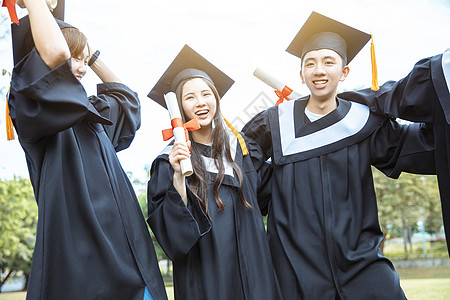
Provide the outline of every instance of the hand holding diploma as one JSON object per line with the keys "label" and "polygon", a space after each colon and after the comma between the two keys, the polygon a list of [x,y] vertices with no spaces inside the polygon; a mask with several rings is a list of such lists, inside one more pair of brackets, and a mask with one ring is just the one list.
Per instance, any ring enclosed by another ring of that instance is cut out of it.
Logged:
{"label": "hand holding diploma", "polygon": [[[175,142],[184,144],[185,146],[189,139],[188,130],[196,130],[200,128],[200,126],[197,119],[193,119],[188,122],[184,124],[182,120],[175,93],[170,92],[166,94],[165,93],[164,97],[166,104],[171,120],[172,125],[172,129],[163,130],[163,139],[166,140],[170,139],[173,135],[175,138]],[[181,172],[183,176],[190,176],[193,172],[191,162],[189,158],[180,160]]]}
{"label": "hand holding diploma", "polygon": [[286,85],[266,72],[259,68],[256,68],[253,74],[256,77],[271,87],[275,89],[275,92],[279,99],[276,103],[276,105],[280,104],[281,103],[285,100],[290,101],[288,100],[293,100],[297,99],[301,97],[301,95],[294,91]]}

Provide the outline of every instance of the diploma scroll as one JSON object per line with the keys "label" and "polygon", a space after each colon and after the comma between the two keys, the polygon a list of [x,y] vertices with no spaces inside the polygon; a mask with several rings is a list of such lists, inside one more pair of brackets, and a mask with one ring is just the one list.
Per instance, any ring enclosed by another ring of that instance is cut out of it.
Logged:
{"label": "diploma scroll", "polygon": [[[178,105],[175,93],[171,92],[165,94],[164,97],[166,104],[171,120],[177,119],[181,119],[181,114]],[[175,126],[173,130],[174,137],[176,142],[182,142],[186,143],[186,139],[185,128],[182,126]],[[192,175],[193,171],[191,161],[189,158],[180,161],[181,171],[184,176],[188,176]]]}
{"label": "diploma scroll", "polygon": [[[283,91],[287,86],[277,79],[268,73],[263,70],[259,68],[256,68],[253,74],[256,77],[274,89],[278,91]],[[288,95],[286,95],[288,99],[293,100],[300,98],[301,96],[300,94],[292,90],[292,92]]]}

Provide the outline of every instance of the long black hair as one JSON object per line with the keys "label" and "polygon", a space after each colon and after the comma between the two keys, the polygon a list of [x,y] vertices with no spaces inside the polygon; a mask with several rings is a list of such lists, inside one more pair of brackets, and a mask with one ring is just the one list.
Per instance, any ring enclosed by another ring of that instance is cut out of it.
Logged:
{"label": "long black hair", "polygon": [[[224,157],[230,163],[236,176],[237,176],[240,185],[239,192],[241,201],[246,208],[253,208],[245,199],[243,191],[243,175],[241,169],[234,161],[231,155],[229,137],[224,125],[224,121],[220,109],[220,97],[216,88],[208,79],[200,78],[211,88],[216,100],[216,112],[213,121],[215,125],[212,131],[212,144],[210,156],[214,159],[215,165],[218,170],[213,186],[213,195],[219,210],[224,210],[225,206],[219,196],[219,189],[223,181],[225,173],[224,162]],[[187,178],[190,187],[193,192],[198,198],[202,208],[207,215],[209,210],[207,202],[209,192],[208,187],[209,176],[202,158],[202,149],[200,145],[196,143],[192,143],[191,150],[191,160],[193,168],[193,174]],[[184,122],[187,122],[181,103],[182,97],[182,93],[185,83],[193,78],[189,78],[182,81],[177,87],[176,92],[179,107]],[[190,140],[194,141],[191,132],[189,132]]]}

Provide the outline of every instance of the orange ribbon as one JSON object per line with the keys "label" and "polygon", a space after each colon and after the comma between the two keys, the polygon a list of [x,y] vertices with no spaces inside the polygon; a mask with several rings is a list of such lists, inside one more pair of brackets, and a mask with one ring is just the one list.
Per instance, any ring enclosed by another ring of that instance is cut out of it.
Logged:
{"label": "orange ribbon", "polygon": [[200,129],[201,127],[196,118],[192,119],[184,124],[181,118],[175,118],[171,120],[171,122],[172,128],[162,130],[163,140],[166,141],[173,137],[174,136],[173,131],[173,129],[179,127],[183,127],[185,132],[186,140],[187,141],[189,141],[189,136],[188,131],[192,131]]}
{"label": "orange ribbon", "polygon": [[286,86],[285,85],[282,91],[276,90],[275,89],[275,93],[279,98],[275,105],[278,105],[285,101],[284,100],[288,101],[291,100],[287,97],[292,93],[293,90]]}
{"label": "orange ribbon", "polygon": [[9,114],[8,95],[6,98],[6,128],[7,140],[12,140],[14,139],[14,135],[13,124],[12,120]]}
{"label": "orange ribbon", "polygon": [[15,23],[19,23],[19,21],[16,12],[15,7],[16,1],[14,0],[5,0],[2,5],[3,7],[7,7],[9,14],[10,17],[12,22]]}

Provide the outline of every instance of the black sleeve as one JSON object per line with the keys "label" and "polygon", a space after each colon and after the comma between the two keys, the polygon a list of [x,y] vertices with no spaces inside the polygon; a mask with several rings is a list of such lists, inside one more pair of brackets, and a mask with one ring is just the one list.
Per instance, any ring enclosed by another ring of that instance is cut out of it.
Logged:
{"label": "black sleeve", "polygon": [[262,156],[263,161],[267,160],[268,158],[272,156],[272,140],[268,114],[268,110],[261,112],[251,119],[244,127],[242,131],[246,134],[245,135],[255,142],[259,146],[262,151],[263,157]]}
{"label": "black sleeve", "polygon": [[248,150],[257,174],[257,198],[259,207],[263,215],[267,215],[268,211],[268,207],[270,202],[272,198],[272,190],[271,186],[272,176],[272,166],[270,162],[264,160],[264,156],[263,152],[257,143],[252,139],[246,136],[245,138]]}
{"label": "black sleeve", "polygon": [[136,132],[139,128],[141,123],[141,114],[139,98],[137,94],[124,84],[111,82],[109,83],[102,83],[97,86],[97,96],[91,96],[89,99],[99,113],[106,118],[112,121],[113,125],[104,125],[105,130],[115,149],[118,151],[125,149],[131,144]]}
{"label": "black sleeve", "polygon": [[30,53],[15,66],[12,77],[10,99],[9,97],[10,113],[17,131],[22,140],[28,142],[32,142],[42,137],[51,135],[69,128],[85,118],[88,113],[89,100],[83,87],[78,80],[72,73],[71,68],[70,59],[54,69],[50,69],[39,56],[34,48]]}
{"label": "black sleeve", "polygon": [[151,177],[148,183],[148,191],[147,195],[148,207],[148,216],[147,221],[161,246],[169,258],[174,261],[185,256],[203,235],[209,232],[211,228],[211,224],[208,218],[203,212],[198,201],[189,188],[187,188],[188,206],[185,205],[181,197],[173,185],[173,169],[168,161],[160,156],[153,162],[151,172]]}
{"label": "black sleeve", "polygon": [[387,119],[371,136],[371,150],[372,164],[388,176],[397,179],[401,172],[406,172],[418,174],[436,174],[433,131],[431,126],[422,123],[400,124],[393,120]]}
{"label": "black sleeve", "polygon": [[[436,105],[441,105],[446,117],[448,124],[450,119],[450,100],[449,87],[444,74],[444,64],[443,55],[442,54],[423,59],[418,62],[407,76],[398,81],[389,81],[382,85],[378,91],[374,91],[367,89],[342,93],[338,95],[344,99],[365,104],[369,106],[372,112],[393,118],[399,118],[415,122],[434,123]],[[450,69],[448,65],[446,69]]]}

